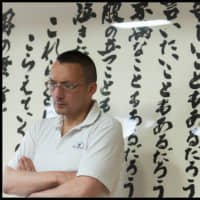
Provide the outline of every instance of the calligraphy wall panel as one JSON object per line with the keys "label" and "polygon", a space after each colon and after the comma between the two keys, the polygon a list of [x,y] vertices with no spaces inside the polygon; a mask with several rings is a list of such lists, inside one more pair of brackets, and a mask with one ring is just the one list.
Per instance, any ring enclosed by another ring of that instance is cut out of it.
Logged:
{"label": "calligraphy wall panel", "polygon": [[[66,50],[77,49],[91,56],[96,63],[98,76],[98,90],[94,98],[99,101],[101,109],[119,119],[122,124],[125,144],[124,155],[124,163],[116,196],[133,197],[200,197],[200,145],[199,140],[200,130],[200,22],[199,3],[195,2],[162,3],[158,2],[88,3],[7,3],[3,2],[3,39],[2,43],[3,53],[2,75],[3,79],[2,91],[3,133],[3,163],[4,167],[17,149],[26,131],[36,120],[54,115],[50,97],[44,83],[48,78],[50,68],[57,55]],[[167,25],[135,27],[124,29],[115,27],[113,23],[144,21],[151,21],[153,20],[166,20],[170,23]]]}

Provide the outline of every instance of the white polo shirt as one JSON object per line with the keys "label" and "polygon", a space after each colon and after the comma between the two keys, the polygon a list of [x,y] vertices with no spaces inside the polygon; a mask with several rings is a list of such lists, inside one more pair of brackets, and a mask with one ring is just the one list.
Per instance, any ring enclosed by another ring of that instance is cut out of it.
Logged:
{"label": "white polo shirt", "polygon": [[113,196],[115,192],[119,179],[120,171],[122,166],[124,154],[124,143],[121,124],[109,115],[101,112],[96,101],[92,107],[85,120],[71,130],[63,136],[61,136],[62,116],[44,119],[37,121],[25,135],[20,145],[13,158],[9,161],[8,166],[17,169],[18,161],[23,155],[31,158],[34,164],[36,171],[77,171],[77,176],[84,175],[94,177],[104,184],[110,192],[110,194],[102,194],[99,196]]}

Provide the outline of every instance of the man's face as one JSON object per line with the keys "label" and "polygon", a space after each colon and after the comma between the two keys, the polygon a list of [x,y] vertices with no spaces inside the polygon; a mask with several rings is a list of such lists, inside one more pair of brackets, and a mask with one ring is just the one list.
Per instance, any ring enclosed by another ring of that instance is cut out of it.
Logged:
{"label": "man's face", "polygon": [[[89,88],[88,84],[84,84],[86,81],[83,73],[80,64],[76,63],[61,63],[57,61],[53,64],[53,65],[51,69],[50,76],[50,80],[51,82],[59,84],[60,85],[54,88],[55,89],[50,89],[51,94],[53,98],[53,102],[55,110],[57,113],[62,115],[69,116],[75,116],[77,115],[84,110],[85,106],[87,106],[91,99],[92,94]],[[73,89],[66,90],[63,86],[65,85],[72,85],[83,84]]]}

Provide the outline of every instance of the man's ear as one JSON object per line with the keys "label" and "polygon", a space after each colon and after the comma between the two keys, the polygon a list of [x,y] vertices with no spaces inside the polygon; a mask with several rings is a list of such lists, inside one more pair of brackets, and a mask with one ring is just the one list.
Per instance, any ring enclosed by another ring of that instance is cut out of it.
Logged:
{"label": "man's ear", "polygon": [[97,83],[95,82],[93,82],[89,84],[88,89],[89,95],[92,97],[96,91],[97,89]]}

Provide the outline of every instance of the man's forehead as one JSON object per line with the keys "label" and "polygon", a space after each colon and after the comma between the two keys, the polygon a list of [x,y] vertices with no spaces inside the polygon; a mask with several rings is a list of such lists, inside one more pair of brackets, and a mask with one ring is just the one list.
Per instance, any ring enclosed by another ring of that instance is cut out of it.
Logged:
{"label": "man's forehead", "polygon": [[64,69],[69,70],[76,72],[80,72],[83,73],[83,70],[81,64],[77,63],[67,62],[59,63],[61,62],[57,61],[56,62],[55,61],[50,69],[50,71],[53,71],[58,69],[59,70],[61,69],[66,70]]}
{"label": "man's forehead", "polygon": [[61,63],[58,61],[56,61],[52,66],[50,70],[50,74],[49,79],[61,82],[71,82],[80,80],[85,77],[81,67],[79,63],[71,63],[69,62]]}

